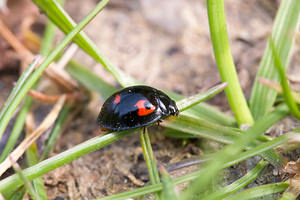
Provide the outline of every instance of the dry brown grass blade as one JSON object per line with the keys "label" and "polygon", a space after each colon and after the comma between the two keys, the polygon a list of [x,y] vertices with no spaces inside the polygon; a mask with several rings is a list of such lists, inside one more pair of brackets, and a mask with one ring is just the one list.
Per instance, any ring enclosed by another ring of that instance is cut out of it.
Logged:
{"label": "dry brown grass blade", "polygon": [[65,51],[63,55],[57,63],[56,66],[57,68],[62,69],[66,66],[71,59],[77,51],[78,50],[78,46],[74,43],[72,44],[71,44],[69,48]]}
{"label": "dry brown grass blade", "polygon": [[66,101],[82,100],[82,95],[81,95],[77,92],[61,94],[62,95],[47,95],[37,91],[33,90],[29,90],[28,93],[31,97],[37,100],[48,103],[54,103],[58,101],[63,95],[66,95]]}
{"label": "dry brown grass blade", "polygon": [[0,33],[3,37],[3,38],[7,40],[7,41],[15,50],[22,58],[26,59],[30,59],[31,60],[27,62],[29,63],[33,60],[33,56],[34,57],[31,52],[24,47],[18,40],[15,35],[11,32],[3,22],[0,18]]}
{"label": "dry brown grass blade", "polygon": [[[0,18],[0,35],[2,35],[5,40],[11,45],[20,56],[21,57],[23,62],[23,66],[28,66],[34,59],[35,55],[25,47],[17,38],[8,28],[3,22]],[[74,91],[74,88],[78,88],[78,84],[69,76],[69,74],[62,69],[57,67],[54,63],[51,63],[49,67],[46,70],[46,75],[57,83],[63,88],[67,91],[72,92],[70,91]]]}
{"label": "dry brown grass blade", "polygon": [[[22,143],[9,155],[13,160],[17,161],[29,147],[32,143],[36,141],[38,137],[50,127],[55,121],[65,101],[66,97],[67,96],[62,96],[57,103],[56,103],[51,111],[39,126],[34,132],[24,139]],[[6,158],[0,165],[0,176],[9,168],[10,168],[13,164],[9,158]]]}
{"label": "dry brown grass blade", "polygon": [[[259,82],[268,87],[273,89],[280,94],[282,94],[282,88],[280,84],[274,81],[268,79],[260,78],[259,77]],[[294,98],[294,100],[298,103],[300,103],[300,94],[293,91],[292,90],[292,94]]]}

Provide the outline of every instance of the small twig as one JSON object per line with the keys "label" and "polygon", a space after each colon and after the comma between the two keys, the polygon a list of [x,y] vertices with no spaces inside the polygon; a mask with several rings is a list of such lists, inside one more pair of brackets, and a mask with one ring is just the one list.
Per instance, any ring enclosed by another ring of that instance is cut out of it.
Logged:
{"label": "small twig", "polygon": [[3,38],[7,40],[7,41],[15,50],[23,59],[28,59],[29,63],[28,61],[29,64],[32,59],[33,61],[33,57],[34,57],[30,51],[20,43],[16,37],[7,27],[0,18],[0,33],[3,37]]}
{"label": "small twig", "polygon": [[[27,137],[23,141],[10,155],[13,160],[17,161],[23,154],[30,145],[45,131],[54,123],[65,101],[66,96],[62,96],[59,100],[54,106],[52,110],[43,121],[35,131]],[[0,176],[9,168],[11,167],[13,163],[11,162],[9,158],[6,158],[0,165]]]}
{"label": "small twig", "polygon": [[37,91],[33,90],[29,90],[28,93],[31,97],[37,100],[48,103],[53,103],[57,102],[64,94],[66,97],[66,101],[79,100],[83,99],[82,98],[82,96],[77,92],[61,94],[62,95],[47,95]]}
{"label": "small twig", "polygon": [[128,179],[132,181],[132,183],[136,184],[134,185],[140,186],[140,187],[145,185],[144,182],[136,178],[127,168],[120,166],[119,165],[117,169],[124,175],[128,177]]}
{"label": "small twig", "polygon": [[[8,40],[7,41],[15,50],[20,56],[23,60],[25,65],[27,66],[27,64],[31,62],[34,58],[34,54],[29,51],[6,26],[0,18],[0,35],[2,35],[4,39]],[[78,84],[70,77],[68,73],[67,73],[62,69],[56,67],[56,64],[52,63],[51,63],[47,69],[45,71],[47,76],[53,80],[57,83],[63,88],[67,91],[69,91],[69,92],[74,90],[74,88],[78,88]],[[43,59],[42,58],[40,63],[41,63]]]}

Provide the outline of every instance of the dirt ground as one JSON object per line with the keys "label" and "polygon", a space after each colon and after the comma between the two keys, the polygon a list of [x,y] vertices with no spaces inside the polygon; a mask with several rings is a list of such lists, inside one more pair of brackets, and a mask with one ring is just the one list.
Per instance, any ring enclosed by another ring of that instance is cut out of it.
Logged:
{"label": "dirt ground", "polygon": [[[101,51],[112,63],[137,79],[150,85],[179,93],[187,96],[201,92],[220,82],[210,40],[205,1],[191,0],[111,0],[107,7],[84,29],[87,34],[97,45]],[[148,175],[146,165],[144,161],[138,134],[134,134],[106,147],[84,156],[43,176],[49,199],[91,199],[130,190],[148,183]],[[249,97],[256,72],[265,47],[267,37],[271,32],[273,20],[280,2],[276,0],[262,0],[246,1],[226,0],[225,4],[231,48],[242,87],[247,97]],[[99,133],[96,123],[96,117],[103,101],[99,96],[95,95],[92,101],[68,126],[56,145],[51,155],[55,155],[82,142],[95,136]],[[153,147],[158,164],[167,166],[185,159],[195,158],[203,153],[199,146],[208,140],[192,140],[185,144],[183,140],[167,138],[162,134],[164,128],[156,127],[150,130]],[[19,65],[18,58],[4,40],[0,37],[0,47],[4,53],[0,55],[0,105],[4,102],[17,77]],[[64,7],[77,23],[95,6],[98,1],[92,0],[67,0]],[[80,50],[75,54],[74,59],[79,61],[104,79],[117,86],[117,81],[100,65],[96,63],[87,55]],[[37,14],[35,7],[29,0],[23,0],[24,6],[28,6],[27,12],[19,15],[38,15],[35,27],[38,33],[43,30],[44,16]],[[295,127],[297,122],[292,118],[288,118],[270,131],[272,135],[279,135]],[[252,165],[236,166],[229,170],[228,182],[233,181],[256,163],[255,158]],[[289,67],[289,74],[300,77],[299,58],[299,49],[295,47],[296,53],[293,57]],[[213,98],[208,102],[224,111],[230,110],[223,93]],[[20,30],[21,19],[17,17],[13,20],[8,20],[7,24],[21,39]],[[197,168],[194,166],[171,173],[175,177],[185,174]],[[279,176],[271,176],[272,180],[260,179],[252,184],[272,182],[279,179]],[[56,39],[56,44],[63,38],[63,34],[58,31]],[[21,11],[9,7],[10,15]],[[266,173],[276,175],[271,166]],[[40,106],[35,109],[45,110],[49,106]],[[1,19],[9,18],[2,14]],[[17,1],[12,1],[8,6],[12,5]]]}

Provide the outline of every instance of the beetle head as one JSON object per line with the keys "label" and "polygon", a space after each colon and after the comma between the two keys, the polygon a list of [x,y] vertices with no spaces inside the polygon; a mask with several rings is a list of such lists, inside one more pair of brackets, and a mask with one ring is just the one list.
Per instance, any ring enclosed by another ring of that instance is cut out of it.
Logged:
{"label": "beetle head", "polygon": [[170,104],[169,105],[169,114],[171,115],[178,116],[179,112],[179,111],[176,105],[175,101],[171,100]]}

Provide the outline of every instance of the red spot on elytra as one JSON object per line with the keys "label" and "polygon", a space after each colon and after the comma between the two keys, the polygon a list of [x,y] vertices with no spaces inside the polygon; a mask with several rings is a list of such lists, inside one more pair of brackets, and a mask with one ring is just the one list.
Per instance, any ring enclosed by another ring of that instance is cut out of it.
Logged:
{"label": "red spot on elytra", "polygon": [[118,93],[115,97],[114,102],[115,104],[120,103],[121,99],[119,94]]}
{"label": "red spot on elytra", "polygon": [[138,113],[136,113],[140,116],[144,116],[149,114],[153,112],[154,112],[156,107],[154,105],[150,108],[149,109],[145,107],[145,104],[146,100],[139,100],[136,104],[136,105],[138,108]]}

